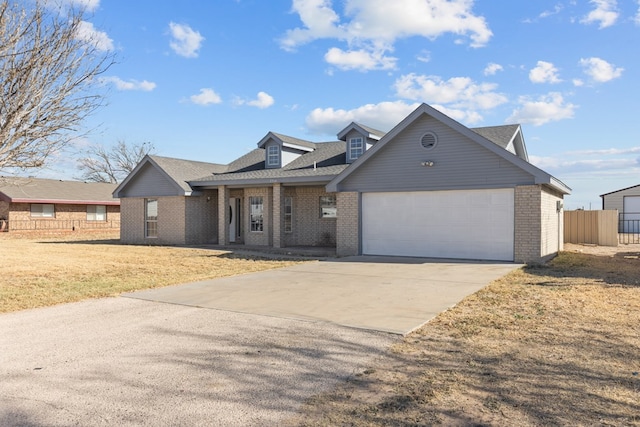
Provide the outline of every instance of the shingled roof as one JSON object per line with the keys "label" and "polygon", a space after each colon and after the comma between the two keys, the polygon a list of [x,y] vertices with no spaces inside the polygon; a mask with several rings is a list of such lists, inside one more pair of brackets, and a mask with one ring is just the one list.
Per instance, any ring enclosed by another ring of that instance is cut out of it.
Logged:
{"label": "shingled roof", "polygon": [[266,181],[271,182],[275,179],[285,182],[290,181],[327,181],[338,174],[347,167],[345,152],[345,143],[341,141],[333,142],[315,143],[316,149],[299,157],[281,169],[264,169],[265,149],[257,149],[231,163],[227,169],[227,173],[213,174],[190,180],[189,183],[193,188],[221,184],[248,182],[258,183]]}
{"label": "shingled roof", "polygon": [[471,130],[503,148],[507,148],[508,144],[512,141],[515,133],[520,125],[516,124],[511,125],[493,126],[485,127],[471,128]]}
{"label": "shingled roof", "polygon": [[52,179],[32,178],[4,177],[0,179],[0,199],[10,203],[43,203],[66,204],[86,204],[119,205],[119,199],[113,198],[112,193],[118,184],[56,180]]}

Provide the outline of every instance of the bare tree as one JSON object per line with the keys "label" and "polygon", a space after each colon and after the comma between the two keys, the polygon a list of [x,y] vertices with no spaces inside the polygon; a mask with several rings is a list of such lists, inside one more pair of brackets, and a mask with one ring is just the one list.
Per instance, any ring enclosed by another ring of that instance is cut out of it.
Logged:
{"label": "bare tree", "polygon": [[97,144],[92,146],[85,152],[85,156],[79,160],[79,169],[83,171],[81,179],[86,181],[101,182],[118,183],[128,175],[136,166],[145,155],[153,153],[155,149],[151,142],[144,142],[140,144],[129,145],[121,139],[117,144],[109,149]]}
{"label": "bare tree", "polygon": [[0,170],[8,168],[35,168],[43,166],[49,155],[69,143],[77,134],[84,119],[102,105],[103,95],[97,90],[98,76],[113,64],[114,58],[112,54],[99,48],[95,40],[83,36],[82,30],[84,10],[68,6],[65,11],[48,9],[44,0],[27,1],[0,0]]}

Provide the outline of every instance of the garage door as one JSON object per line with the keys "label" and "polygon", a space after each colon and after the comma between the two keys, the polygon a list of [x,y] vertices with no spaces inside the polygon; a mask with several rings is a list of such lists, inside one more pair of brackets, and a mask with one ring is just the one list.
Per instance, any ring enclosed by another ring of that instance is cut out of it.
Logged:
{"label": "garage door", "polygon": [[413,192],[364,193],[362,199],[363,253],[371,255],[385,255],[514,261],[514,189],[489,190]]}
{"label": "garage door", "polygon": [[628,233],[636,233],[640,232],[640,196],[624,196],[623,203],[623,210],[624,214],[623,223],[623,232]]}

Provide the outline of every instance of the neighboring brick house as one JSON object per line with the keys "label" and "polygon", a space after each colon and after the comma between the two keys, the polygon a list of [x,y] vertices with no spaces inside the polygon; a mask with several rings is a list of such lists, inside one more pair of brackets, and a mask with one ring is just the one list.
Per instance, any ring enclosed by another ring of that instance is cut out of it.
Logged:
{"label": "neighboring brick house", "polygon": [[95,183],[34,178],[0,177],[0,226],[5,231],[64,230],[89,230],[120,229],[120,202],[111,195],[117,184]]}
{"label": "neighboring brick house", "polygon": [[571,190],[554,177],[530,164],[520,126],[511,125],[470,129],[423,103],[387,134],[353,122],[338,134],[338,141],[315,143],[271,132],[258,142],[258,148],[226,165],[151,156],[145,157],[113,193],[122,203],[121,241],[132,244],[240,244],[281,248],[299,246],[334,246],[338,255],[366,254],[537,262],[552,256],[562,249],[562,200]]}

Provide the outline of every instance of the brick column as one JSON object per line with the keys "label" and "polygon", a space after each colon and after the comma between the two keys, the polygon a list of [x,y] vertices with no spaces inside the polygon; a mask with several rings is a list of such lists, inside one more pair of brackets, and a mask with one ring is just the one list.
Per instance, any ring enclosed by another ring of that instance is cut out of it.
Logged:
{"label": "brick column", "polygon": [[337,203],[336,246],[336,252],[338,256],[343,256],[358,255],[360,251],[360,234],[359,221],[360,217],[359,196],[358,192],[339,192],[336,199]]}
{"label": "brick column", "polygon": [[538,262],[541,260],[541,189],[539,185],[528,185],[515,187],[515,243],[514,254],[515,262],[525,263]]}
{"label": "brick column", "polygon": [[281,184],[277,183],[273,185],[273,196],[272,208],[273,212],[272,216],[273,232],[273,247],[280,248],[284,246],[283,225],[283,218],[284,188]]}
{"label": "brick column", "polygon": [[218,245],[227,245],[229,242],[229,222],[230,218],[229,209],[229,191],[227,187],[223,185],[218,186]]}

